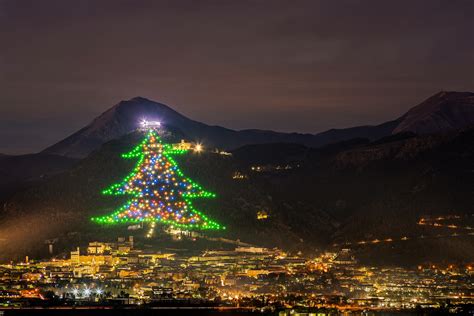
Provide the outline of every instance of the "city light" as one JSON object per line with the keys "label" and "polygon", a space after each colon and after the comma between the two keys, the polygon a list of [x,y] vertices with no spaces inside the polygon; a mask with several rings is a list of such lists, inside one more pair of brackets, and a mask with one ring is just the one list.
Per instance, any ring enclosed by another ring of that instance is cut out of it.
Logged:
{"label": "city light", "polygon": [[197,143],[194,148],[194,151],[198,153],[202,152],[203,150],[203,146],[201,145],[203,144]]}
{"label": "city light", "polygon": [[[199,296],[201,302],[213,302],[218,296],[225,307],[238,307],[263,298],[278,305],[309,307],[317,304],[331,306],[341,311],[391,308],[398,309],[413,309],[419,304],[433,305],[439,300],[449,299],[452,304],[463,304],[470,301],[470,296],[461,294],[467,289],[463,286],[472,279],[472,265],[438,264],[421,265],[411,268],[388,269],[383,267],[367,266],[358,263],[354,252],[348,249],[325,252],[310,258],[297,254],[291,255],[276,248],[271,249],[254,246],[240,246],[232,250],[215,250],[198,253],[172,252],[152,252],[148,249],[133,247],[133,239],[118,238],[116,243],[95,241],[89,243],[86,255],[71,251],[71,259],[62,259],[63,280],[75,284],[70,290],[74,296],[67,296],[68,286],[63,289],[57,288],[53,291],[61,303],[86,306],[94,301],[102,306],[114,306],[117,299],[126,299],[135,306],[159,303],[164,300],[179,302],[182,298]],[[18,300],[36,298],[45,299],[42,293],[49,291],[52,283],[57,276],[47,275],[43,278],[32,278],[36,271],[29,265],[29,281],[35,290],[11,290],[11,294],[4,292],[3,297]],[[327,300],[336,291],[341,292],[350,287],[354,289],[354,293],[339,294],[337,302]],[[6,272],[5,277],[14,275],[13,271],[26,266],[20,265],[5,266]],[[296,298],[292,289],[297,288],[305,283],[305,293]],[[53,270],[58,261],[42,261],[47,270]],[[269,285],[279,290],[271,293],[263,294],[253,291],[267,289]],[[133,281],[128,288],[120,287],[117,292],[117,281],[124,285],[133,277]],[[202,286],[209,289],[205,297],[201,297]],[[176,239],[191,239],[189,235],[178,235]],[[136,265],[137,253],[143,260],[142,264]],[[22,280],[11,279],[10,282],[21,284]],[[366,242],[366,247],[370,247],[371,242]],[[239,265],[247,268],[235,269]],[[202,285],[202,277],[207,281]],[[106,296],[104,288],[109,289]],[[105,262],[106,256],[111,261]],[[236,286],[237,279],[241,283]]]}

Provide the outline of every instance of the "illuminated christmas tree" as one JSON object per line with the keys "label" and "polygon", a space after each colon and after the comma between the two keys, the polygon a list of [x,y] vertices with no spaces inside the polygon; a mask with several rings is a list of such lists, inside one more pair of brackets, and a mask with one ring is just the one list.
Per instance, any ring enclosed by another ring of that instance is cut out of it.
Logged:
{"label": "illuminated christmas tree", "polygon": [[132,198],[110,215],[92,218],[96,223],[122,223],[157,222],[188,230],[201,229],[224,229],[224,227],[211,220],[193,206],[192,200],[196,198],[212,198],[216,195],[206,191],[199,185],[183,175],[172,156],[187,153],[186,149],[176,148],[169,144],[163,143],[156,131],[151,128],[143,141],[130,152],[121,156],[125,158],[137,158],[138,162],[132,172],[120,183],[115,184],[103,191],[103,194],[116,195],[130,195]]}

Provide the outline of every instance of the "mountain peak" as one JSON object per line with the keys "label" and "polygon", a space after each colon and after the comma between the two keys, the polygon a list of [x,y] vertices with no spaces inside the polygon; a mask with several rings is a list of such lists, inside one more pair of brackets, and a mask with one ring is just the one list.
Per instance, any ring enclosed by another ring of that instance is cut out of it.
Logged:
{"label": "mountain peak", "polygon": [[461,129],[474,124],[474,93],[468,92],[440,91],[420,104],[410,109],[406,114],[402,116],[400,124],[394,130],[392,134],[404,132],[413,132],[419,134],[430,134],[455,129]]}
{"label": "mountain peak", "polygon": [[152,101],[144,97],[139,96],[135,96],[137,97],[134,97],[127,101],[138,102],[152,102]]}
{"label": "mountain peak", "polygon": [[138,96],[137,96],[127,100],[123,100],[118,103],[113,107],[111,108],[128,107],[132,106],[137,107],[135,106],[153,107],[166,108],[172,110],[170,107],[162,103],[157,102],[144,97]]}
{"label": "mountain peak", "polygon": [[85,157],[92,151],[107,141],[118,138],[137,129],[140,122],[144,119],[160,121],[167,125],[182,126],[186,126],[190,124],[200,124],[187,118],[164,104],[158,103],[142,97],[135,97],[129,100],[123,100],[113,106],[96,118],[87,126],[56,144],[44,150],[47,153],[62,155],[70,157],[79,158]]}
{"label": "mountain peak", "polygon": [[449,91],[440,91],[431,97],[431,98],[435,98],[435,97],[439,98],[454,99],[459,98],[463,98],[467,97],[474,96],[474,93],[470,92]]}
{"label": "mountain peak", "polygon": [[127,123],[127,128],[134,129],[138,127],[138,122],[144,119],[161,121],[166,124],[172,124],[177,122],[175,121],[189,120],[187,118],[163,103],[156,102],[152,100],[138,96],[128,100],[123,100],[102,114],[98,119],[102,117],[110,119],[110,116],[113,115],[115,120]]}

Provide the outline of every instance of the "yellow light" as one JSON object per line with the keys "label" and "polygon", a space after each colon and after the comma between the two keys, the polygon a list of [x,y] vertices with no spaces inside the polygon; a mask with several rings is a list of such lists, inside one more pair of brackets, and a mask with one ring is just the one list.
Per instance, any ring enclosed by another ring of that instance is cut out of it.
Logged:
{"label": "yellow light", "polygon": [[202,144],[199,144],[199,143],[195,145],[194,150],[196,152],[202,152],[203,148]]}

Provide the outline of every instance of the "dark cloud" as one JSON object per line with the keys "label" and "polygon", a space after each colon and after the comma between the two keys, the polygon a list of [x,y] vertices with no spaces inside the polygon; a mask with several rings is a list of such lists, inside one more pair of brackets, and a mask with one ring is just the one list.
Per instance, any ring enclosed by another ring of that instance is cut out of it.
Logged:
{"label": "dark cloud", "polygon": [[441,1],[243,1],[136,1],[0,0],[0,122],[3,126],[0,141],[0,150],[13,152],[38,150],[72,132],[118,101],[140,95],[168,104],[189,117],[212,124],[219,124],[234,128],[261,128],[288,131],[318,132],[328,128],[375,123],[394,118],[423,99],[440,90],[474,90],[474,43],[472,39],[474,27],[474,1],[449,0]]}

